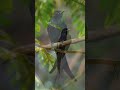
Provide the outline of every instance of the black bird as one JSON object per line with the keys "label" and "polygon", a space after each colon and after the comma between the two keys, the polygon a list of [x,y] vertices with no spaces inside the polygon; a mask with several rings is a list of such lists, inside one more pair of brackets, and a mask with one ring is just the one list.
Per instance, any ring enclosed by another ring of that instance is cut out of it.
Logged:
{"label": "black bird", "polygon": [[[49,37],[50,37],[51,43],[60,42],[66,41],[69,36],[70,39],[70,35],[68,34],[68,30],[67,26],[62,18],[63,12],[59,11],[55,11],[54,15],[53,16],[48,25],[48,28],[47,29]],[[63,70],[68,74],[71,79],[74,79],[74,76],[70,70],[70,68],[69,68],[65,54],[65,53],[58,52],[55,50],[57,58],[57,59],[51,71],[49,72],[52,73],[56,68],[57,66],[58,72],[59,76]],[[69,44],[68,46],[60,46],[55,49],[58,49],[62,51],[67,50],[69,48]]]}

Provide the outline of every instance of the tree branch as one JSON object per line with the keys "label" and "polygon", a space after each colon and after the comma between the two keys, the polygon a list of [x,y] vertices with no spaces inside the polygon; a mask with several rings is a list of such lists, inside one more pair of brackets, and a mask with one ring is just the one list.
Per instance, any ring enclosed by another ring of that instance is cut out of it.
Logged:
{"label": "tree branch", "polygon": [[69,45],[69,44],[73,44],[83,41],[85,41],[85,37],[81,37],[83,38],[78,38],[67,40],[62,42],[58,42],[51,44],[52,43],[45,45],[40,45],[40,44],[35,46],[38,46],[36,47],[44,48],[50,50],[51,50],[53,49],[51,48],[55,48],[53,50],[55,50],[58,52],[65,53],[85,53],[85,50],[73,51],[63,51],[59,49],[56,49],[56,47]]}
{"label": "tree branch", "polygon": [[[107,29],[90,31],[88,32],[88,36],[86,37],[87,39],[86,40],[91,42],[92,41],[96,41],[105,39],[111,37],[115,36],[120,35],[120,27],[118,26],[112,26],[108,28]],[[47,49],[51,49],[53,45],[54,48],[59,46],[62,45],[62,46],[76,43],[80,42],[85,40],[85,37],[81,37],[83,38],[77,38],[69,40],[63,42],[59,42],[55,43],[51,46],[51,44],[45,45],[39,45],[39,47]],[[34,50],[35,45],[34,44],[32,45],[28,45],[20,47],[14,49],[14,51],[22,52],[26,52],[31,51],[31,48],[33,48],[32,51]],[[65,51],[65,53],[75,53],[80,52],[82,51]]]}
{"label": "tree branch", "polygon": [[85,41],[85,37],[81,37],[83,38],[77,38],[68,40],[61,42],[53,43],[51,46],[51,43],[46,45],[39,45],[39,47],[47,49],[50,49],[55,48],[61,46],[65,46],[70,44],[74,44],[80,42]]}
{"label": "tree branch", "polygon": [[58,52],[63,53],[85,53],[85,50],[81,50],[73,51],[67,51],[63,50],[65,51],[58,49],[54,49]]}
{"label": "tree branch", "polygon": [[[51,43],[46,45],[36,44],[38,45],[32,44],[23,46],[13,49],[14,52],[25,53],[34,52],[34,47],[36,46],[42,48],[44,48],[50,50],[53,48],[60,47],[58,46],[63,46],[76,43],[86,40],[85,39],[83,36],[82,38],[78,38],[72,39],[62,42],[53,43],[53,45],[51,45]],[[59,49],[54,49],[57,51],[63,53],[85,53],[85,50],[73,51],[62,51]]]}

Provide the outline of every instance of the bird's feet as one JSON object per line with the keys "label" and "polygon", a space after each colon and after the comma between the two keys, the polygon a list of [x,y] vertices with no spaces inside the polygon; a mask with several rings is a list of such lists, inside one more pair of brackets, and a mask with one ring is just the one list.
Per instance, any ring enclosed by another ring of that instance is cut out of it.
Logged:
{"label": "bird's feet", "polygon": [[52,44],[55,44],[51,42],[51,49],[54,50],[54,45]]}
{"label": "bird's feet", "polygon": [[64,44],[62,40],[61,43],[59,47],[62,47]]}

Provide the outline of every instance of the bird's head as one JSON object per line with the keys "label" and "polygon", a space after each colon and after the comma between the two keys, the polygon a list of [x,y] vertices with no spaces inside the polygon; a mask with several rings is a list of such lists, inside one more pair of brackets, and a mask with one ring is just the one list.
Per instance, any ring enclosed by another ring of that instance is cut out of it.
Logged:
{"label": "bird's head", "polygon": [[61,18],[63,14],[64,11],[62,11],[58,10],[54,12],[54,17]]}

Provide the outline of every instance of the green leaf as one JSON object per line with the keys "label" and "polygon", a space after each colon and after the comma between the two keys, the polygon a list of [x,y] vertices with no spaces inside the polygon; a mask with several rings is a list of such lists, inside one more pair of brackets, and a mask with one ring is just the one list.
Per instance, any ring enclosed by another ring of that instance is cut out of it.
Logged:
{"label": "green leaf", "polygon": [[44,49],[41,49],[39,52],[39,58],[41,63],[44,63],[42,64],[45,69],[46,67],[49,72],[52,68],[55,62],[55,57],[54,57]]}
{"label": "green leaf", "polygon": [[35,24],[35,36],[36,38],[40,36],[40,26],[37,22],[37,24]]}
{"label": "green leaf", "polygon": [[[46,49],[36,46],[35,48],[35,52],[38,53],[38,57],[41,63],[42,66],[43,64],[43,67],[47,69],[49,72],[51,70],[55,62],[55,57],[49,53],[48,54],[48,50],[47,52]],[[41,44],[41,42],[39,40],[35,39],[35,43],[37,44]]]}

